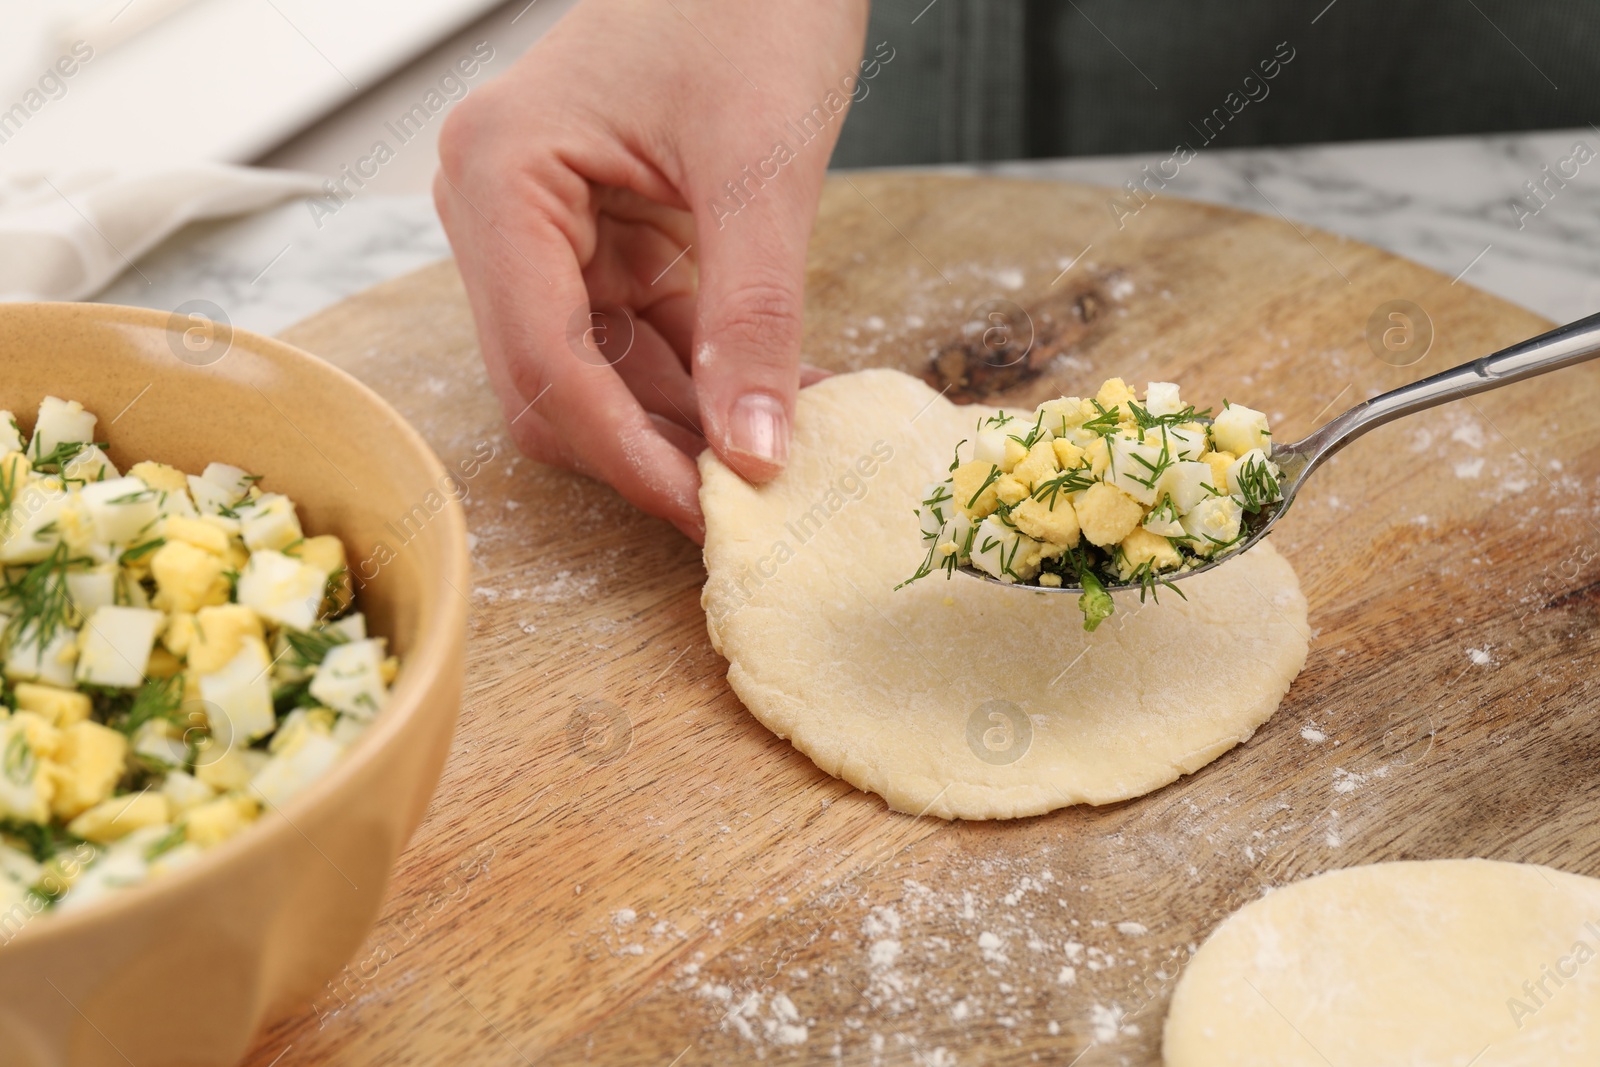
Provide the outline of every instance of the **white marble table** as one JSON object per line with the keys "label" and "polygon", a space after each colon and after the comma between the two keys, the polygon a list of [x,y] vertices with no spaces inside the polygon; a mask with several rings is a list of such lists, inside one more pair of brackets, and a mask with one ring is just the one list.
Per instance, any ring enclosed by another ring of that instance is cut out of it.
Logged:
{"label": "white marble table", "polygon": [[[1206,151],[1183,167],[1163,192],[1286,217],[1387,248],[1562,322],[1600,310],[1600,159],[1562,167],[1580,141],[1593,154],[1600,153],[1600,129],[1291,148]],[[169,308],[191,299],[208,299],[222,307],[234,325],[271,333],[366,287],[449,254],[428,197],[372,195],[351,200],[336,215],[315,220],[304,202],[290,203],[252,217],[190,227],[139,261],[147,281],[130,271],[100,295],[103,301]],[[1118,187],[1168,156],[1157,155],[1026,162],[944,170],[1078,181]],[[1542,206],[1523,183],[1546,181],[1545,169],[1576,175],[1547,183]]]}

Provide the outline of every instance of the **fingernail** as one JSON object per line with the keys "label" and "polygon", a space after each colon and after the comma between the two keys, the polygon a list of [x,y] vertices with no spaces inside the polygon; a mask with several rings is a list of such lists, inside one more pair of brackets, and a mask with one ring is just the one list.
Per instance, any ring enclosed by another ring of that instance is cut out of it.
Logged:
{"label": "fingernail", "polygon": [[780,466],[786,461],[788,448],[787,417],[783,406],[777,398],[765,393],[749,393],[739,398],[732,409],[730,449]]}
{"label": "fingernail", "polygon": [[802,387],[808,387],[833,376],[833,372],[829,370],[808,364],[802,363],[800,367],[800,383]]}

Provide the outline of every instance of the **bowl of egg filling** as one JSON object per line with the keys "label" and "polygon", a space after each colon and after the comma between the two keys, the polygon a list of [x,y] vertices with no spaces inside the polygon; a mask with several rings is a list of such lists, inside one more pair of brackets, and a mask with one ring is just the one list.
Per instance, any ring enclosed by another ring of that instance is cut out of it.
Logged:
{"label": "bowl of egg filling", "polygon": [[423,440],[376,394],[332,366],[278,341],[156,311],[87,304],[0,304],[0,809],[0,1058],[7,1066],[233,1064],[263,1024],[306,1005],[358,948],[376,917],[394,861],[422,816],[445,760],[462,694],[468,548],[463,517],[453,497],[397,545],[388,523],[439,497],[450,478]]}

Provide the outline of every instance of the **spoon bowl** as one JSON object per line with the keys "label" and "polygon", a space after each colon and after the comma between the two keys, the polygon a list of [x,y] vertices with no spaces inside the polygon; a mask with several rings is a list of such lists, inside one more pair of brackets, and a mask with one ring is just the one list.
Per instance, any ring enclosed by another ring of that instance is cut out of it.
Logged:
{"label": "spoon bowl", "polygon": [[[1244,525],[1249,534],[1236,548],[1186,569],[1164,572],[1154,576],[1158,586],[1174,583],[1226,564],[1261,541],[1288,510],[1306,480],[1322,462],[1355,439],[1378,426],[1425,409],[1587,361],[1600,354],[1600,314],[1595,314],[1381,395],[1350,408],[1299,441],[1271,448],[1270,460],[1280,468],[1280,499],[1245,516]],[[1025,592],[1084,594],[1082,586],[1044,586],[1002,581],[969,565],[956,568],[958,573],[1003,587]],[[1137,582],[1104,585],[1107,591],[1149,588]]]}

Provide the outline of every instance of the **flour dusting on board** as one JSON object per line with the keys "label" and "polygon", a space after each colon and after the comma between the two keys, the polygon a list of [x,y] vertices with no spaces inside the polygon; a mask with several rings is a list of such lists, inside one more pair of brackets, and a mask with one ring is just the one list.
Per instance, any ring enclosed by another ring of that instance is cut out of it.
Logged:
{"label": "flour dusting on board", "polygon": [[[830,964],[818,971],[785,958],[756,958],[735,944],[709,960],[698,958],[675,969],[676,988],[707,1025],[738,1044],[750,1060],[823,1057],[878,1067],[909,1063],[952,1067],[983,1062],[970,1050],[971,1034],[1000,1032],[1008,1045],[1047,1037],[1066,1063],[1092,1040],[1108,1050],[1159,1032],[1160,1010],[1192,946],[1158,949],[1149,944],[1151,921],[1122,916],[1076,917],[1084,887],[1064,883],[1048,856],[970,861],[944,889],[911,877],[900,879],[898,901],[870,905],[847,883],[823,891],[818,901],[833,917],[827,925],[804,931],[803,943],[824,944]],[[1136,1002],[1093,991],[1131,983],[1150,991]],[[832,1005],[843,999],[856,1005],[843,1013],[807,1010],[818,998]],[[1049,932],[1063,924],[1075,929],[1071,939]],[[1082,992],[1084,971],[1095,975],[1089,995]]]}
{"label": "flour dusting on board", "polygon": [[[713,1062],[823,1061],[862,1067],[1015,1061],[1067,1064],[1094,1044],[1084,1063],[1139,1064],[1158,1062],[1161,1024],[1174,985],[1199,942],[1228,915],[1274,885],[1285,860],[1311,851],[1341,862],[1333,852],[1382,828],[1381,790],[1406,787],[1416,749],[1385,748],[1403,724],[1328,701],[1300,722],[1281,725],[1278,739],[1318,766],[1296,793],[1259,798],[1158,792],[1125,830],[1085,835],[1081,826],[1020,835],[1014,854],[976,857],[958,848],[918,845],[884,853],[858,838],[854,849],[814,844],[794,866],[774,866],[759,877],[728,877],[708,853],[704,874],[724,881],[716,903],[657,914],[633,901],[612,900],[597,909],[574,948],[604,965],[665,969],[668,996],[702,1036],[698,1049]],[[1176,930],[1160,878],[1173,875],[1194,894],[1197,924]],[[770,815],[731,810],[724,817],[730,835]],[[1108,904],[1101,881],[1109,871],[1125,890]],[[840,808],[823,803],[818,817],[829,820]],[[635,943],[645,946],[642,960],[628,955]],[[1233,886],[1229,893],[1207,893],[1215,885]],[[1308,744],[1303,729],[1322,735]]]}

